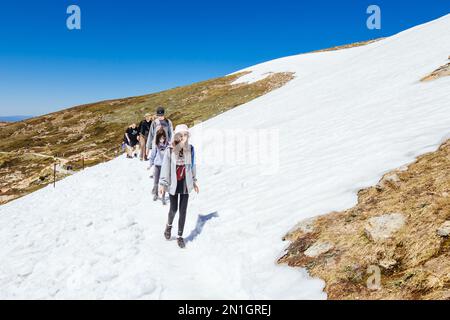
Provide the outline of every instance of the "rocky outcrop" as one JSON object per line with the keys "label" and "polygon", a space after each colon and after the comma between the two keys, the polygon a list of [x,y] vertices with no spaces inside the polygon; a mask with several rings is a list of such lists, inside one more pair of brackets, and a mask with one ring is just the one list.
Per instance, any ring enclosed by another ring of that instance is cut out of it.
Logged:
{"label": "rocky outcrop", "polygon": [[404,216],[400,213],[392,213],[370,218],[364,230],[367,237],[373,241],[382,241],[391,238],[393,234],[404,226],[405,222]]}
{"label": "rocky outcrop", "polygon": [[[450,76],[450,63],[448,63],[438,68],[432,72],[428,75],[422,78],[421,81],[424,82],[435,80],[446,76]],[[450,55],[449,58],[450,60]]]}
{"label": "rocky outcrop", "polygon": [[318,241],[308,248],[304,253],[307,257],[314,258],[315,258],[329,251],[334,248],[333,244],[329,242],[326,242]]}
{"label": "rocky outcrop", "polygon": [[[284,255],[278,261],[296,267],[306,267],[312,276],[322,278],[326,284],[325,289],[329,299],[450,299],[450,140],[447,140],[437,151],[423,155],[410,165],[385,174],[377,185],[358,192],[358,202],[356,206],[341,212],[334,212],[301,222],[284,237],[290,242]],[[380,284],[368,285],[370,279],[376,279],[378,273]]]}
{"label": "rocky outcrop", "polygon": [[398,188],[401,182],[399,177],[397,173],[396,172],[392,172],[385,175],[383,177],[376,186],[379,190],[386,189],[384,188],[391,187]]}
{"label": "rocky outcrop", "polygon": [[442,237],[448,237],[450,234],[450,221],[445,221],[437,230],[437,234]]}
{"label": "rocky outcrop", "polygon": [[314,230],[314,225],[317,219],[318,218],[312,217],[314,218],[309,218],[301,221],[294,226],[286,235],[283,239],[283,241],[285,240],[289,240],[296,236],[299,232],[305,233],[312,233]]}

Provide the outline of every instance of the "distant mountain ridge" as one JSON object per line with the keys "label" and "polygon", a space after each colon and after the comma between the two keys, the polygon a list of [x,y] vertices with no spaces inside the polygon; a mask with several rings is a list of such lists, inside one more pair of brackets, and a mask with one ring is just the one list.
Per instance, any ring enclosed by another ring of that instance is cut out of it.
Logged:
{"label": "distant mountain ridge", "polygon": [[14,116],[0,116],[0,122],[16,122],[26,120],[31,118],[34,116],[26,115],[18,115]]}

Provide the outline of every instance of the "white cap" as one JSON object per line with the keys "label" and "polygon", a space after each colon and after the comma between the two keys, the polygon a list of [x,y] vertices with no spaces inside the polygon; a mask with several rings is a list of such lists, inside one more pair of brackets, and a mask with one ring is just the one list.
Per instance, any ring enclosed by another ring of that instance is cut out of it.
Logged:
{"label": "white cap", "polygon": [[185,132],[189,134],[189,130],[188,126],[184,124],[179,124],[181,125],[177,125],[175,129],[174,135],[178,134],[179,133]]}

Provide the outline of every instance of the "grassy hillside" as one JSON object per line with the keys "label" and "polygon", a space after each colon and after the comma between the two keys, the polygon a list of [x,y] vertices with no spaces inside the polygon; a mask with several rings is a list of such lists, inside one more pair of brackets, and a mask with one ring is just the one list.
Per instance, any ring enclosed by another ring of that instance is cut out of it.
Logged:
{"label": "grassy hillside", "polygon": [[[358,205],[343,212],[335,212],[299,223],[284,239],[291,241],[286,253],[278,262],[308,268],[311,274],[326,281],[326,291],[330,299],[450,299],[450,139],[436,151],[419,157],[417,161],[407,167],[387,173],[376,186],[361,190],[358,194]],[[366,285],[374,271],[367,272],[374,266],[378,267],[381,272],[381,286],[377,288]]]}
{"label": "grassy hillside", "polygon": [[[145,112],[153,113],[157,106],[165,106],[168,117],[176,124],[183,123],[190,125],[197,121],[203,121],[247,102],[280,87],[292,79],[293,75],[289,73],[279,73],[252,84],[231,85],[233,81],[243,75],[243,73],[206,81],[153,94],[101,102],[79,106],[42,116],[15,123],[7,124],[0,127],[0,205],[36,190],[52,182],[52,169],[55,162],[71,165],[75,171],[82,169],[82,161],[84,157],[86,166],[94,165],[112,158],[119,154],[124,131],[130,123],[141,121]],[[68,174],[64,170],[58,173],[58,180]]]}

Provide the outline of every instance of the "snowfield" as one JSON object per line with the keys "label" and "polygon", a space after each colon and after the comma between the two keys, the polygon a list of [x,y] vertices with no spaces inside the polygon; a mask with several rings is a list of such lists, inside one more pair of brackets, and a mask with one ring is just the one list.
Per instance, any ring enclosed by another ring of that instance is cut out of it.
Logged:
{"label": "snowfield", "polygon": [[[450,14],[439,19],[366,46],[343,50],[300,55],[279,59],[249,68],[252,72],[237,81],[257,81],[270,72],[295,71],[295,79],[279,89],[196,126],[193,130],[192,141],[196,147],[200,194],[191,194],[184,236],[187,237],[187,249],[180,250],[174,241],[166,241],[163,236],[168,208],[152,201],[150,194],[152,183],[145,163],[121,157],[85,170],[57,183],[56,189],[50,186],[0,207],[0,298],[81,299],[326,299],[323,281],[310,278],[305,271],[275,264],[286,245],[280,238],[301,219],[351,207],[356,203],[357,189],[375,184],[386,171],[411,162],[418,155],[435,149],[445,139],[450,137],[450,76],[426,83],[418,82],[422,77],[446,63],[450,52]],[[233,155],[237,145],[241,146],[236,159],[225,159],[227,155]],[[230,137],[232,132],[238,132],[237,138]]]}

